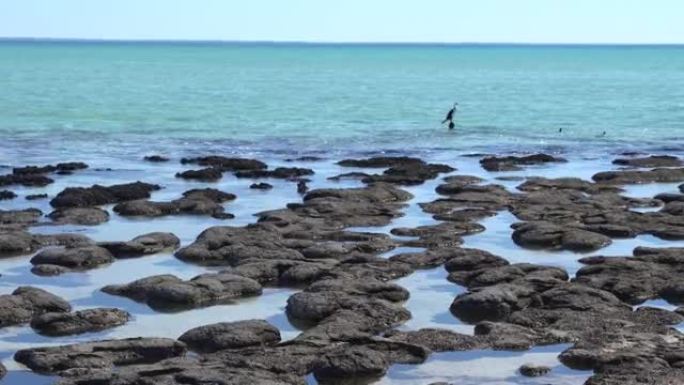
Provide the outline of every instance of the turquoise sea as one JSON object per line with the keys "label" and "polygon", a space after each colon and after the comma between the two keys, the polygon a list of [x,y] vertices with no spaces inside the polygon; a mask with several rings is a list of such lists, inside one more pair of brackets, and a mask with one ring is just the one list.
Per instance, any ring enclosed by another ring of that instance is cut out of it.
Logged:
{"label": "turquoise sea", "polygon": [[[513,45],[342,45],[238,43],[151,43],[48,41],[0,41],[0,133],[5,141],[3,158],[30,146],[29,156],[78,153],[102,154],[103,145],[110,153],[167,152],[173,148],[242,152],[333,152],[346,153],[391,150],[435,151],[448,150],[497,152],[513,150],[582,151],[598,152],[635,147],[684,147],[684,46],[535,46]],[[456,130],[450,133],[439,123],[454,101],[459,101]]]}

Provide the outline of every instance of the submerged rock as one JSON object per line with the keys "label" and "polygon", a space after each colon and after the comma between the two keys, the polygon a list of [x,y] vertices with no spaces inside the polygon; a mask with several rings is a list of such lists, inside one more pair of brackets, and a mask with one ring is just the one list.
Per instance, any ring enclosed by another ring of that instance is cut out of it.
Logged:
{"label": "submerged rock", "polygon": [[355,173],[345,174],[328,179],[337,180],[351,176],[356,177],[360,177],[364,183],[376,183],[381,182],[402,185],[418,185],[423,183],[427,180],[436,178],[439,174],[454,171],[455,169],[447,165],[441,164],[433,164],[427,163],[420,159],[408,157],[376,157],[367,159],[348,159],[338,162],[339,165],[347,167],[388,168],[381,174],[371,174]]}
{"label": "submerged rock", "polygon": [[125,311],[113,308],[96,308],[77,311],[72,313],[59,312],[55,313],[46,313],[33,317],[30,324],[38,333],[51,336],[60,336],[78,334],[103,330],[111,328],[125,324],[130,317],[129,313]]}
{"label": "submerged rock", "polygon": [[647,157],[633,158],[621,158],[613,160],[613,164],[625,166],[644,168],[669,167],[679,167],[684,165],[684,162],[678,157],[666,155],[652,155]]}
{"label": "submerged rock", "polygon": [[313,170],[307,168],[287,167],[279,167],[273,170],[266,170],[260,169],[236,171],[234,175],[238,178],[268,178],[289,179],[312,175],[315,174]]}
{"label": "submerged rock", "polygon": [[37,166],[29,166],[14,168],[12,172],[16,175],[33,175],[37,174],[58,173],[68,173],[79,170],[87,169],[89,166],[82,162],[69,162],[65,163],[59,163],[55,165]]}
{"label": "submerged rock", "polygon": [[483,168],[488,171],[515,171],[522,170],[521,166],[538,165],[556,162],[566,162],[564,158],[559,158],[546,154],[539,153],[525,156],[510,156],[500,157],[492,156],[486,157],[480,160],[480,163]]}
{"label": "submerged rock", "polygon": [[25,199],[28,200],[35,200],[44,199],[48,198],[48,194],[33,194],[29,195],[26,195]]}
{"label": "submerged rock", "polygon": [[599,172],[592,177],[595,182],[600,183],[621,185],[628,184],[661,183],[671,183],[684,181],[684,168],[656,168],[648,171],[636,170],[614,171]]}
{"label": "submerged rock", "polygon": [[201,166],[209,166],[225,171],[256,170],[266,169],[267,165],[259,160],[242,158],[232,158],[220,156],[204,156],[206,157],[186,158],[181,159],[181,164],[197,164]]}
{"label": "submerged rock", "polygon": [[170,159],[167,157],[160,155],[149,155],[151,156],[146,156],[143,158],[145,161],[157,163],[164,162],[168,162]]}

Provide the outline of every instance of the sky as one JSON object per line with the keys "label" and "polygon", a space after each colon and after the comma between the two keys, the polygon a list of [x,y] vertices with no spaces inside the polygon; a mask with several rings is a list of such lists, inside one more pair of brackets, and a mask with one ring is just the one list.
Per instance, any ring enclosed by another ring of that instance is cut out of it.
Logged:
{"label": "sky", "polygon": [[420,42],[581,43],[684,43],[684,1],[680,0],[0,0],[0,37],[66,38],[128,40],[205,40],[260,41],[351,42]]}

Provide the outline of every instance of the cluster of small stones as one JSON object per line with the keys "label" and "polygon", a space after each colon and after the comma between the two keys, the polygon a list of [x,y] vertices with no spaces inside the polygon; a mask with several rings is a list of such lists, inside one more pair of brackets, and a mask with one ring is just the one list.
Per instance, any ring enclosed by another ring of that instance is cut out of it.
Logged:
{"label": "cluster of small stones", "polygon": [[[573,344],[558,357],[567,367],[594,371],[588,385],[684,383],[684,335],[672,327],[684,321],[684,312],[633,306],[655,298],[684,304],[684,248],[636,248],[631,256],[582,258],[583,266],[572,279],[564,269],[530,263],[514,263],[483,250],[462,248],[463,237],[486,230],[478,221],[507,209],[520,221],[513,225],[512,238],[520,247],[547,250],[596,251],[610,244],[613,239],[649,234],[667,240],[684,238],[684,193],[660,195],[648,200],[623,197],[620,186],[626,184],[684,181],[684,169],[679,158],[658,156],[615,160],[624,169],[595,174],[593,180],[526,178],[515,192],[468,175],[449,175],[435,191],[442,197],[419,206],[439,222],[434,225],[393,229],[392,234],[412,238],[398,241],[388,235],[347,230],[353,227],[386,226],[401,215],[411,195],[400,186],[416,185],[456,170],[451,167],[406,157],[385,157],[342,160],[340,166],[383,169],[382,173],[351,172],[332,179],[359,178],[366,187],[308,190],[301,202],[258,214],[257,222],[243,227],[221,226],[208,228],[191,244],[177,250],[174,255],[184,262],[219,267],[217,271],[185,280],[168,274],[101,288],[104,293],[131,298],[160,311],[182,311],[260,295],[265,285],[302,289],[287,300],[286,316],[305,331],[292,340],[283,342],[277,328],[262,319],[206,325],[187,331],[178,338],[142,338],[85,342],[72,345],[24,349],[15,353],[15,360],[38,373],[60,376],[59,384],[306,384],[305,377],[312,373],[320,383],[367,383],[384,375],[392,364],[420,364],[433,352],[484,349],[525,351],[535,346],[563,343]],[[36,210],[0,211],[0,255],[37,254],[30,260],[38,274],[52,274],[93,268],[123,258],[139,257],[178,248],[180,241],[171,233],[150,233],[125,242],[95,242],[77,235],[38,236],[27,231],[43,214]],[[55,222],[96,224],[105,221],[98,206],[114,203],[118,215],[157,216],[179,214],[224,216],[221,204],[236,197],[214,189],[192,190],[173,202],[150,202],[150,194],[161,186],[139,182],[123,185],[65,189],[50,202],[57,209],[50,216]],[[72,312],[68,302],[40,289],[23,286],[11,294],[0,296],[0,327],[27,323],[39,333],[52,336],[96,331],[124,324],[130,315],[121,309],[99,308]],[[439,329],[397,330],[412,315],[403,305],[411,293],[392,281],[422,268],[446,268],[449,280],[468,289],[454,299],[449,310],[462,321],[474,325],[475,336]],[[227,171],[242,179],[279,178],[300,181],[314,171],[295,167],[270,170],[258,160],[212,156],[182,160],[206,168],[178,174],[184,179],[215,180]],[[547,154],[484,158],[481,166],[491,172],[518,170],[527,166],[566,161]],[[425,251],[383,258],[379,255],[400,246],[422,247]],[[551,368],[530,364],[519,368],[523,376],[543,376]],[[659,211],[637,212],[639,207],[661,207]],[[149,162],[168,161],[163,157],[148,157]],[[35,175],[21,170],[15,175]]]}

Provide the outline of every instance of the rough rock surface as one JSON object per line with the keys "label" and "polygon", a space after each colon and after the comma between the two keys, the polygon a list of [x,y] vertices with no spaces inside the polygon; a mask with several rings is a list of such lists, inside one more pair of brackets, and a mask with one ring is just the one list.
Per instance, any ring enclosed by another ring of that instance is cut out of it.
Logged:
{"label": "rough rock surface", "polygon": [[107,249],[97,246],[82,246],[84,247],[64,248],[48,248],[41,251],[34,256],[30,262],[34,265],[56,265],[75,270],[85,270],[95,268],[101,265],[110,263],[115,260],[111,253]]}
{"label": "rough rock surface", "polygon": [[447,173],[456,170],[448,165],[427,163],[418,158],[404,157],[375,157],[367,159],[348,159],[338,162],[339,165],[347,167],[380,168],[388,168],[381,174],[367,174],[359,173],[337,176],[330,179],[339,179],[350,176],[357,176],[361,178],[364,183],[373,183],[382,182],[400,185],[418,185],[423,183],[428,180],[437,178],[440,173]]}
{"label": "rough rock surface", "polygon": [[624,166],[628,166],[642,168],[671,167],[679,167],[684,165],[684,162],[678,157],[666,155],[653,155],[648,157],[626,158],[619,158],[614,160],[613,164]]}
{"label": "rough rock surface", "polygon": [[157,163],[164,162],[168,162],[170,159],[167,157],[160,155],[149,155],[151,156],[146,156],[143,158],[145,161]]}
{"label": "rough rock surface", "polygon": [[262,288],[258,282],[248,278],[228,273],[212,273],[198,276],[186,281],[172,275],[159,275],[140,279],[124,285],[112,285],[106,286],[101,290],[109,294],[125,296],[140,302],[145,302],[152,308],[162,310],[184,309],[202,307],[215,304],[226,303],[241,297],[256,296],[261,294]]}
{"label": "rough rock surface", "polygon": [[202,352],[213,352],[228,349],[236,349],[253,346],[276,345],[280,340],[280,333],[277,328],[262,320],[247,320],[249,321],[227,322],[207,325],[189,330],[179,337],[179,340],[187,344],[190,349],[196,350]]}
{"label": "rough rock surface", "polygon": [[98,246],[108,250],[114,257],[119,259],[126,258],[132,258],[159,253],[166,250],[174,250],[178,248],[180,244],[180,239],[171,233],[156,232],[142,235],[134,238],[127,242],[98,242]]}
{"label": "rough rock surface", "polygon": [[599,183],[619,185],[630,184],[661,183],[671,183],[684,181],[684,168],[655,168],[655,169],[643,171],[639,170],[611,171],[600,172],[591,177],[595,182]]}
{"label": "rough rock surface", "polygon": [[45,313],[52,312],[68,312],[72,309],[68,302],[42,289],[26,286],[18,288],[11,294],[0,295],[0,327],[4,327],[21,324],[30,321],[32,317]]}
{"label": "rough rock surface", "polygon": [[88,188],[67,188],[58,194],[50,203],[54,207],[58,208],[75,207],[83,207],[96,206],[132,200],[149,198],[152,191],[160,190],[160,186],[141,182],[108,186],[95,185]]}
{"label": "rough rock surface", "polygon": [[208,215],[221,219],[232,218],[232,215],[225,213],[225,209],[221,203],[236,199],[235,195],[214,189],[198,189],[185,192],[182,198],[167,202],[158,202],[146,200],[136,200],[119,203],[112,209],[118,214],[124,216],[141,216],[154,217],[185,214],[194,215]]}
{"label": "rough rock surface", "polygon": [[7,190],[0,190],[0,200],[11,200],[16,198],[17,196],[14,192]]}
{"label": "rough rock surface", "polygon": [[48,215],[53,221],[59,224],[96,225],[109,221],[109,214],[107,211],[93,207],[74,207],[72,208],[57,209]]}
{"label": "rough rock surface", "polygon": [[290,179],[313,175],[314,171],[306,168],[290,167],[279,167],[272,170],[265,170],[259,169],[238,171],[234,173],[237,178],[267,178]]}
{"label": "rough rock surface", "polygon": [[154,363],[170,357],[177,357],[185,355],[186,349],[183,343],[171,339],[157,338],[133,338],[129,339],[97,341],[71,345],[20,350],[14,355],[15,360],[40,373],[58,374],[70,371],[80,371],[110,369],[117,366]]}
{"label": "rough rock surface", "polygon": [[541,154],[536,154],[524,156],[510,156],[498,157],[494,156],[486,157],[480,160],[480,163],[483,168],[488,171],[517,171],[523,168],[520,166],[538,165],[555,162],[564,162],[567,160],[546,154],[539,153]]}
{"label": "rough rock surface", "polygon": [[176,174],[176,177],[184,179],[195,180],[206,182],[212,182],[221,179],[223,175],[221,170],[217,168],[211,167],[201,169],[197,170],[187,170]]}
{"label": "rough rock surface", "polygon": [[46,199],[48,198],[48,194],[29,194],[31,195],[26,195],[25,199],[28,200],[35,200]]}
{"label": "rough rock surface", "polygon": [[250,185],[250,189],[265,190],[269,190],[273,188],[273,186],[272,185],[267,183],[262,182],[260,183],[254,183]]}
{"label": "rough rock surface", "polygon": [[519,372],[524,376],[529,377],[538,377],[543,376],[547,374],[551,371],[551,368],[547,366],[543,366],[530,364],[524,364],[519,368]]}
{"label": "rough rock surface", "polygon": [[45,313],[33,317],[30,323],[31,327],[41,334],[52,336],[60,336],[84,333],[98,331],[111,328],[125,324],[130,317],[129,313],[125,311],[113,308],[96,308],[77,311],[72,313],[59,312]]}

